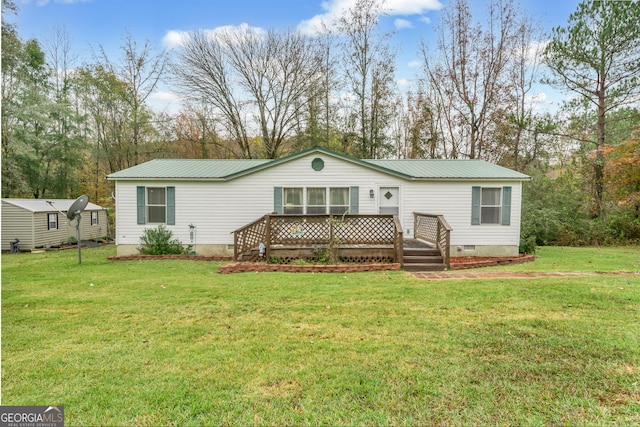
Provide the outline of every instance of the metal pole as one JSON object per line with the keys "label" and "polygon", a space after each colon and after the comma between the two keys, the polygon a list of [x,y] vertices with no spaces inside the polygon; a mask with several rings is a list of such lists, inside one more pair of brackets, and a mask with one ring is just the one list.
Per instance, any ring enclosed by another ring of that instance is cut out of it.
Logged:
{"label": "metal pole", "polygon": [[77,223],[76,227],[77,231],[77,236],[78,254],[78,261],[80,265],[81,263],[81,251],[80,228],[81,216],[79,213],[76,215]]}

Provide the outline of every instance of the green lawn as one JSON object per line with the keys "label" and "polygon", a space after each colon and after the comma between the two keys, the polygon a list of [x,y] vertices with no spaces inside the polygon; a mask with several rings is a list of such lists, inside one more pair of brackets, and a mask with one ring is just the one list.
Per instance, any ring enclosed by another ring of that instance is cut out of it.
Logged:
{"label": "green lawn", "polygon": [[[217,263],[186,261],[108,262],[106,257],[115,253],[114,246],[83,250],[80,266],[75,250],[36,254],[2,255],[2,405],[64,405],[67,425],[402,425],[465,424],[536,425],[631,425],[640,423],[640,277],[610,276],[559,278],[471,280],[422,280],[403,272],[325,274],[250,273],[226,275],[216,274]],[[520,271],[583,271],[587,272],[640,271],[640,247],[616,248],[542,248],[535,263],[499,268]]]}

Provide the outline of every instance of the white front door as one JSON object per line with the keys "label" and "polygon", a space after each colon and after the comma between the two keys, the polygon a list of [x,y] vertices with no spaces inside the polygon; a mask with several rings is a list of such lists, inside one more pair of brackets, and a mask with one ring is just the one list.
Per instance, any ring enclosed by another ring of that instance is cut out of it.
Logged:
{"label": "white front door", "polygon": [[399,215],[399,207],[400,203],[399,198],[399,187],[380,187],[378,201],[379,199],[379,214],[390,214]]}

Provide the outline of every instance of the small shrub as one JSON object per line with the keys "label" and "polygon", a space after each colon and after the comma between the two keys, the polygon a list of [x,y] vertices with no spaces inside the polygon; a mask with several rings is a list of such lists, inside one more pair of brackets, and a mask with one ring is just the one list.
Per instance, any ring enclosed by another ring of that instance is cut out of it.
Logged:
{"label": "small shrub", "polygon": [[536,241],[536,235],[532,235],[525,238],[521,238],[519,248],[519,253],[524,254],[535,254],[537,248]]}
{"label": "small shrub", "polygon": [[140,238],[140,246],[138,249],[143,255],[161,255],[186,254],[188,250],[184,248],[182,244],[178,239],[174,239],[171,231],[161,224],[156,229],[150,228],[145,229],[143,234]]}
{"label": "small shrub", "polygon": [[271,264],[281,264],[282,262],[280,258],[276,256],[270,256],[268,260],[268,263]]}
{"label": "small shrub", "polygon": [[314,257],[317,263],[320,264],[329,264],[330,258],[330,253],[328,249],[328,248],[317,247],[313,249],[314,255]]}

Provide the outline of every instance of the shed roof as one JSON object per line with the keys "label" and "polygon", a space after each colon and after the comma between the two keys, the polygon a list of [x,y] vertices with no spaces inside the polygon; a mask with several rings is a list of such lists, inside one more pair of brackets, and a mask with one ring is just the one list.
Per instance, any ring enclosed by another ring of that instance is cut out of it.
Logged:
{"label": "shed roof", "polygon": [[387,174],[396,176],[409,180],[463,180],[474,179],[497,180],[529,180],[529,176],[483,160],[426,160],[422,159],[408,160],[363,160],[318,147],[314,147],[279,159],[271,160],[236,160],[232,159],[208,160],[157,159],[108,175],[107,180],[137,180],[144,179],[225,181],[246,175],[314,153],[333,157]]}
{"label": "shed roof", "polygon": [[[11,198],[1,198],[2,202],[16,206],[31,212],[55,212],[56,208],[61,211],[68,211],[75,199],[33,199]],[[89,202],[84,210],[103,210],[104,208],[98,205]],[[52,206],[46,202],[50,202],[54,205]]]}

